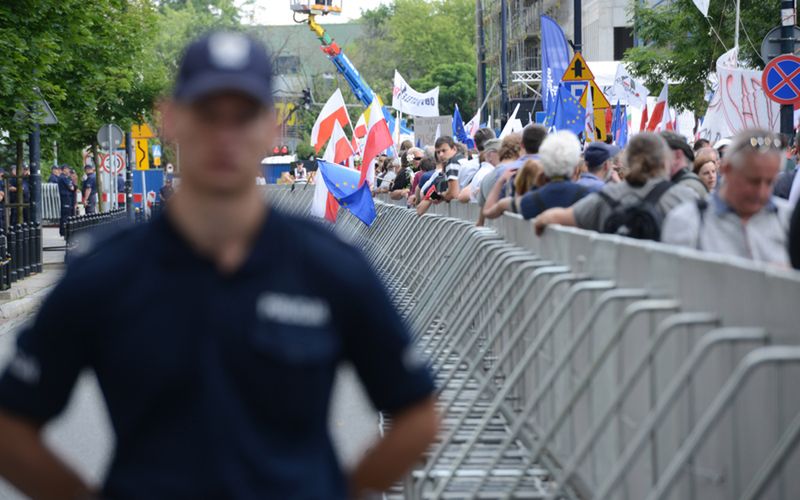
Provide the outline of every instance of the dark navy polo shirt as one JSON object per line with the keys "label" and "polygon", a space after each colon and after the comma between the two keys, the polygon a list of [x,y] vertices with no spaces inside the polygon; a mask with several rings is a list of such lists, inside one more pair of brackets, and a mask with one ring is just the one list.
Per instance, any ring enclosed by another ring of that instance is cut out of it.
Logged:
{"label": "dark navy polo shirt", "polygon": [[89,196],[90,198],[93,197],[96,192],[96,174],[88,174],[86,179],[83,182],[83,186],[82,188],[84,192],[87,188],[91,190]]}
{"label": "dark navy polo shirt", "polygon": [[552,181],[544,186],[527,193],[518,200],[519,205],[517,208],[516,203],[512,203],[512,208],[517,211],[526,219],[531,219],[536,217],[541,213],[548,209],[556,207],[569,207],[589,193],[589,189],[574,182],[570,181]]}
{"label": "dark navy polo shirt", "polygon": [[[245,264],[232,275],[221,275],[212,263],[192,250],[166,217],[124,231],[70,265],[64,278],[46,300],[31,327],[20,334],[17,353],[0,379],[0,408],[41,424],[63,411],[81,369],[94,370],[107,404],[116,439],[116,448],[103,492],[109,499],[286,498],[346,498],[346,483],[334,452],[328,429],[329,406],[336,367],[343,361],[352,362],[375,407],[391,414],[433,395],[432,376],[411,350],[409,336],[384,289],[360,253],[316,223],[280,213],[272,209]],[[95,308],[90,321],[74,313],[86,297],[102,297],[103,307]]]}

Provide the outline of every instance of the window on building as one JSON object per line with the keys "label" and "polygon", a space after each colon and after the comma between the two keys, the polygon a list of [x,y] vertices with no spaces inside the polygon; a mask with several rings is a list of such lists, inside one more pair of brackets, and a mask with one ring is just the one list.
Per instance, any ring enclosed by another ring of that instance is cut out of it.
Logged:
{"label": "window on building", "polygon": [[279,75],[288,75],[300,73],[300,58],[297,56],[280,56],[275,59],[275,72]]}
{"label": "window on building", "polygon": [[625,51],[634,47],[633,28],[631,27],[614,27],[614,60],[618,61],[623,59]]}

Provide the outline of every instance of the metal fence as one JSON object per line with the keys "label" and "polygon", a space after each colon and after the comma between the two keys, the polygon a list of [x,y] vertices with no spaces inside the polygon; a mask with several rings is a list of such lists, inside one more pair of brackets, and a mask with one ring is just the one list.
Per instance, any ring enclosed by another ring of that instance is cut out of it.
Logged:
{"label": "metal fence", "polygon": [[42,183],[42,219],[46,221],[58,221],[60,218],[61,205],[59,196],[58,185],[55,183]]}
{"label": "metal fence", "polygon": [[[800,379],[799,310],[800,280],[798,273],[651,243],[563,228],[549,228],[542,239],[533,235],[531,224],[509,215],[492,222],[492,228],[475,228],[476,206],[443,203],[424,216],[386,202],[377,204],[378,220],[369,229],[344,213],[333,229],[365,251],[414,331],[416,346],[432,360],[440,392],[443,432],[421,466],[406,479],[404,495],[409,498],[778,499],[800,498],[800,414],[800,394],[792,383]],[[285,210],[307,214],[312,193],[269,187],[269,196]]]}

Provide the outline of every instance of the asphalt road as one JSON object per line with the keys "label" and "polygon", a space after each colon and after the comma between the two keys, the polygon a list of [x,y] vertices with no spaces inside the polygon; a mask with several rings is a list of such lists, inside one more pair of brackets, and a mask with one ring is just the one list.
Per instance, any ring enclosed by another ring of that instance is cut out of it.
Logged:
{"label": "asphalt road", "polygon": [[[45,431],[46,440],[60,456],[84,477],[95,484],[101,482],[110,459],[110,454],[113,447],[113,436],[96,380],[92,374],[88,373],[82,376],[67,409],[61,417],[49,425]],[[340,459],[346,468],[351,466],[378,435],[378,415],[371,408],[353,370],[344,366],[339,373],[335,389],[331,411],[330,426]],[[7,360],[13,351],[14,339],[19,321],[4,325],[0,333],[0,367],[5,367]],[[0,500],[24,498],[0,478]]]}

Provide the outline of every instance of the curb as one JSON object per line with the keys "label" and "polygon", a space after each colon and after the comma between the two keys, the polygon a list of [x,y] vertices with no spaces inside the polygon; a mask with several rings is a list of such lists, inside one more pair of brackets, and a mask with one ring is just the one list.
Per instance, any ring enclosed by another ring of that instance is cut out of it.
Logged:
{"label": "curb", "polygon": [[0,306],[0,319],[9,320],[28,315],[38,308],[44,299],[54,287],[55,283],[25,297],[5,303]]}

